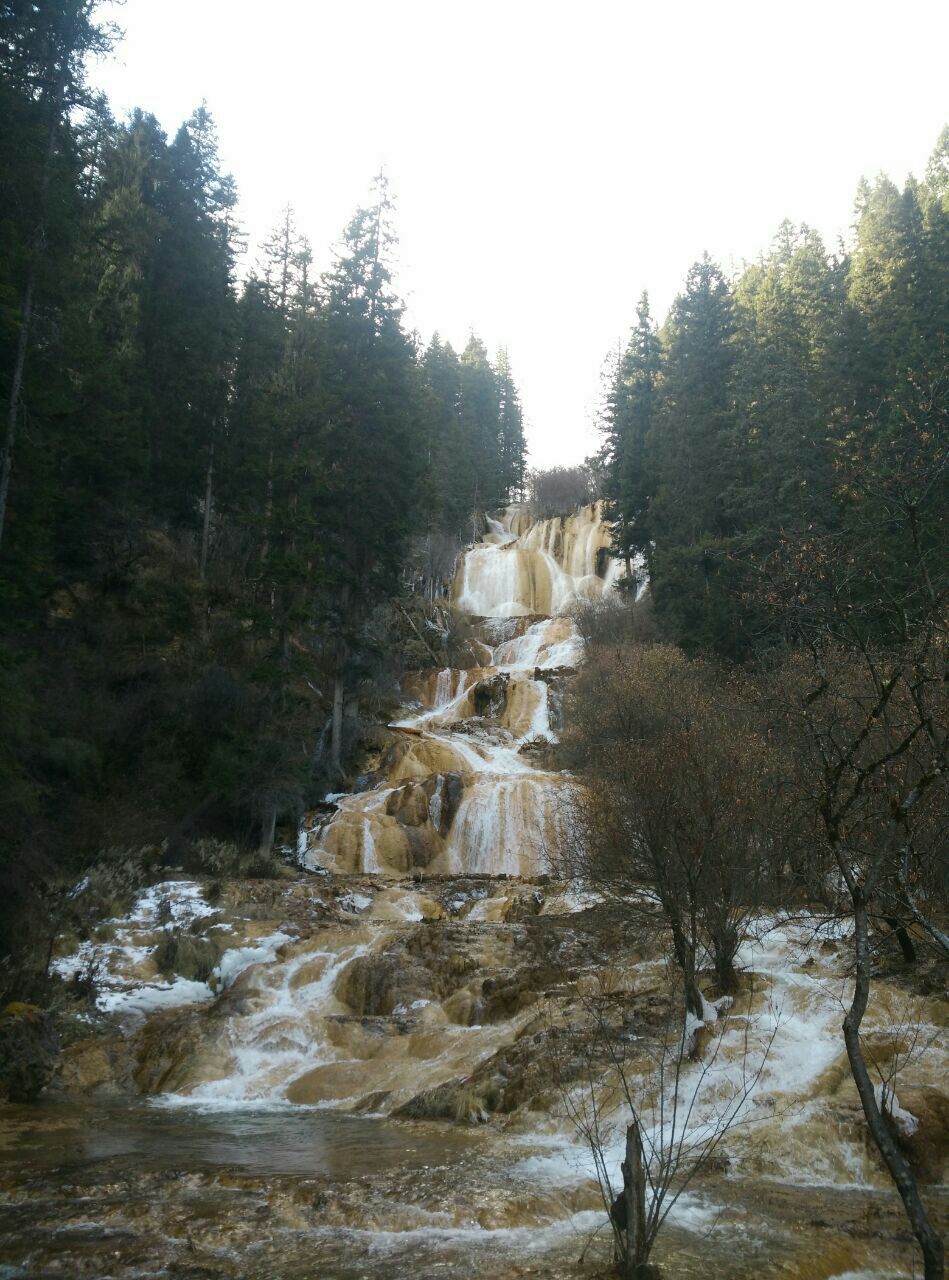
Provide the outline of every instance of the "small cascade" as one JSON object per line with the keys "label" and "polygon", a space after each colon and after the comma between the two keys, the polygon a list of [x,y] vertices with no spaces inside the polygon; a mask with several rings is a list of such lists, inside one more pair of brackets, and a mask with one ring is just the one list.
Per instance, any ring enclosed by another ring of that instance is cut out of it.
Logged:
{"label": "small cascade", "polygon": [[393,725],[400,738],[382,765],[387,780],[371,791],[337,799],[338,811],[310,839],[310,862],[336,872],[391,875],[411,873],[533,876],[546,870],[557,843],[565,779],[537,767],[531,755],[557,738],[551,720],[550,674],[575,667],[580,658],[580,640],[568,611],[579,599],[602,599],[620,571],[609,555],[609,532],[600,502],[568,516],[534,522],[526,507],[515,505],[486,520],[486,534],[460,559],[453,590],[454,605],[477,617],[486,661],[479,667],[435,671],[413,678],[410,691],[419,705]]}
{"label": "small cascade", "polygon": [[483,542],[470,549],[458,565],[452,597],[458,606],[477,617],[553,616],[565,613],[579,599],[600,599],[619,571],[618,563],[609,556],[610,531],[603,519],[602,503],[597,502],[571,515],[532,522],[525,507],[508,506],[501,521],[489,521],[489,531]]}

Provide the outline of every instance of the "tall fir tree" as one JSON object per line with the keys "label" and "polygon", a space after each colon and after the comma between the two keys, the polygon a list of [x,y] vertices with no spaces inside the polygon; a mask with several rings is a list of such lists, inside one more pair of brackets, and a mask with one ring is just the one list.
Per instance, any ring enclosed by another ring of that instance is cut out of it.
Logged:
{"label": "tall fir tree", "polygon": [[637,306],[637,319],[625,351],[620,359],[607,394],[604,434],[605,467],[603,489],[613,530],[613,550],[626,562],[627,582],[634,581],[631,560],[640,555],[651,573],[653,537],[650,522],[650,506],[656,483],[655,465],[649,454],[655,446],[654,434],[660,391],[661,349],[657,331],[650,314],[648,295],[644,291]]}
{"label": "tall fir tree", "polygon": [[502,501],[508,502],[523,498],[525,489],[527,448],[524,432],[523,413],[507,350],[503,347],[498,350],[495,365],[495,375],[497,388],[500,485]]}
{"label": "tall fir tree", "polygon": [[319,482],[325,575],[330,605],[325,622],[334,637],[336,656],[332,742],[332,765],[340,766],[346,676],[358,645],[358,626],[373,600],[396,588],[409,537],[420,519],[419,500],[424,490],[424,439],[421,427],[420,390],[413,343],[402,327],[403,306],[393,290],[391,260],[396,241],[391,222],[393,207],[384,175],[375,179],[372,204],[358,210],[346,228],[336,264],[323,280],[326,298],[324,403],[319,443],[324,467]]}
{"label": "tall fir tree", "polygon": [[472,490],[470,511],[495,509],[503,500],[503,487],[498,410],[498,395],[495,377],[484,343],[472,332],[460,359],[459,419],[466,450],[472,460]]}
{"label": "tall fir tree", "polygon": [[735,529],[722,497],[727,485],[727,449],[735,418],[734,372],[736,355],[732,294],[719,267],[705,254],[688,272],[685,290],[674,302],[667,331],[662,401],[654,432],[658,481],[651,505],[651,530],[655,539],[653,596],[657,615],[669,634],[690,648],[713,647],[739,653],[743,643],[735,631],[735,612],[728,608],[728,569],[726,555]]}

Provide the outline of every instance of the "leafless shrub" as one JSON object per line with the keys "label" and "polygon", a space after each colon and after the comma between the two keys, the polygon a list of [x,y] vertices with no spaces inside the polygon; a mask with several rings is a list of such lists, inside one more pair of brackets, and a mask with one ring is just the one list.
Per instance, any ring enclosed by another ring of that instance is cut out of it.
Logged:
{"label": "leafless shrub", "polygon": [[577,680],[569,706],[566,754],[581,778],[571,800],[570,831],[560,870],[612,898],[638,929],[662,922],[670,930],[675,958],[683,974],[690,1012],[702,1017],[703,1006],[696,975],[710,957],[721,992],[735,987],[735,957],[746,926],[767,896],[782,855],[782,810],[778,797],[781,757],[756,720],[741,683],[710,663],[691,661],[672,646],[659,645],[595,653]]}
{"label": "leafless shrub", "polygon": [[572,615],[587,655],[597,649],[626,647],[657,642],[659,638],[652,607],[649,597],[634,602],[628,596],[615,593],[599,600],[580,600],[573,606]]}
{"label": "leafless shrub", "polygon": [[[592,1158],[595,1174],[613,1234],[615,1258],[622,1276],[642,1276],[658,1236],[671,1210],[702,1170],[710,1167],[725,1136],[736,1126],[760,1118],[748,1105],[768,1058],[781,1019],[769,1019],[769,1030],[762,1031],[756,1018],[746,1016],[725,1045],[730,1023],[712,1010],[702,1058],[694,1062],[691,1049],[697,1022],[684,1007],[683,979],[670,970],[668,988],[674,995],[658,1028],[630,1028],[624,1010],[626,994],[618,990],[612,970],[602,971],[596,989],[575,991],[581,1012],[579,1036],[550,1036],[551,1053],[565,1109]],[[615,1177],[618,1163],[622,1182]]]}
{"label": "leafless shrub", "polygon": [[591,468],[583,464],[573,467],[556,466],[546,470],[533,470],[529,476],[529,499],[532,515],[538,519],[543,519],[564,514],[596,500],[598,495],[595,476]]}

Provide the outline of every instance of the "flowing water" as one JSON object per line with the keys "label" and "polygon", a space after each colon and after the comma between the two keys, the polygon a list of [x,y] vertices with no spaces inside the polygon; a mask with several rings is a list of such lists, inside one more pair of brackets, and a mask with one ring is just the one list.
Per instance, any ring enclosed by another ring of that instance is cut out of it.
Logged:
{"label": "flowing water", "polygon": [[[533,765],[529,748],[555,741],[550,715],[550,675],[579,662],[579,642],[568,612],[578,599],[602,599],[616,577],[616,564],[608,555],[609,535],[598,503],[568,518],[531,522],[525,507],[508,507],[499,520],[489,519],[486,538],[461,558],[453,588],[455,606],[481,619],[482,665],[474,669],[433,671],[415,687],[421,707],[393,726],[406,738],[384,781],[370,792],[340,799],[338,813],[310,839],[310,858],[336,872],[467,874],[534,876],[547,868],[548,855],[559,846],[562,779]],[[427,810],[427,821],[406,823],[404,811],[408,802]],[[424,800],[417,783],[409,796],[397,786],[419,778],[429,780]],[[445,802],[449,789],[462,797],[456,813]]]}
{"label": "flowing water", "polygon": [[[563,798],[572,781],[549,767],[564,679],[582,658],[571,605],[606,596],[617,575],[599,506],[538,523],[517,505],[488,520],[486,536],[459,560],[453,602],[476,619],[475,666],[422,672],[406,683],[407,704],[366,790],[338,797],[308,820],[301,847],[309,871],[290,883],[234,882],[214,901],[192,880],[154,886],[99,940],[54,962],[63,976],[96,967],[100,1005],[121,1027],[112,1040],[74,1045],[63,1060],[70,1101],[0,1112],[0,1277],[42,1275],[279,1277],[593,1275],[609,1255],[590,1155],[575,1138],[551,1058],[550,1028],[577,1022],[576,991],[608,971],[645,1027],[668,986],[663,962],[628,938],[605,942],[595,901],[550,881],[548,859],[563,837]],[[774,1044],[723,1159],[678,1205],[659,1248],[671,1276],[899,1277],[912,1275],[912,1254],[894,1195],[867,1145],[842,1055],[839,1025],[848,982],[842,940],[811,921],[762,921],[741,957],[756,981],[731,1012],[691,1123],[708,1124],[747,1066],[748,1040]],[[913,994],[896,980],[878,983],[868,1026],[879,1061],[899,1060],[913,1106],[949,1066],[938,1040],[946,1002]],[[215,942],[220,957],[208,980],[159,975],[153,957],[170,918],[176,928]],[[604,1116],[621,1138],[622,1112]],[[607,1152],[615,1173],[620,1146]]]}

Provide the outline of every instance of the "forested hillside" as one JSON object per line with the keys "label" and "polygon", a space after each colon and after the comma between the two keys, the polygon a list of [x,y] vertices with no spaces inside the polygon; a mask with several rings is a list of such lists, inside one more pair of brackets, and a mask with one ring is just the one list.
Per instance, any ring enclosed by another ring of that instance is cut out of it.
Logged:
{"label": "forested hillside", "polygon": [[[94,3],[3,4],[0,42],[0,378],[4,407],[0,493],[0,838],[6,919],[21,939],[29,913],[101,848],[153,844],[181,863],[193,838],[211,832],[268,853],[275,829],[341,776],[366,726],[379,717],[404,648],[423,661],[421,597],[435,593],[476,510],[494,508],[524,487],[525,447],[518,393],[505,351],[493,360],[475,335],[460,355],[436,336],[426,348],[406,329],[392,274],[395,243],[392,202],[384,175],[345,229],[331,265],[322,271],[288,208],[259,254],[246,252],[236,214],[236,184],[220,167],[213,119],[203,103],[170,139],[145,109],[120,122],[86,86],[85,60],[108,49],[114,34],[96,22]],[[424,587],[409,614],[388,606],[405,581]]]}
{"label": "forested hillside", "polygon": [[927,556],[946,542],[946,434],[949,415],[949,129],[943,131],[921,182],[910,177],[901,191],[887,176],[859,183],[851,243],[830,253],[812,228],[782,224],[770,252],[731,281],[708,256],[693,264],[664,324],[658,327],[643,293],[627,346],[613,366],[604,421],[604,489],[616,521],[614,547],[623,557],[642,557],[662,634],[693,652],[710,649],[727,658],[745,660],[766,637],[767,622],[754,596],[769,558],[791,537],[829,538],[838,549],[875,546],[877,582],[864,581],[866,607],[883,595],[898,598],[914,575],[913,528],[900,531],[891,504],[919,500],[929,513],[915,525]]}

